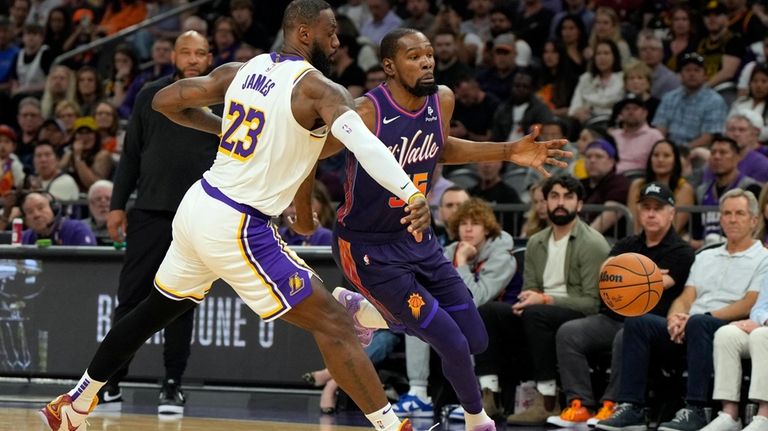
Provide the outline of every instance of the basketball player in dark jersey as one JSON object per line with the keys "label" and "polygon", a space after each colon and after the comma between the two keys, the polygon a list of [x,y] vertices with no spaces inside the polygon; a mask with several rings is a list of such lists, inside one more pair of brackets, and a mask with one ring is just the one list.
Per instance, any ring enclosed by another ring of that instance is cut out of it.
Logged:
{"label": "basketball player in dark jersey", "polygon": [[[468,289],[450,262],[445,257],[431,230],[415,235],[407,230],[402,214],[405,203],[377,184],[359,165],[353,154],[347,154],[345,196],[339,208],[332,246],[334,257],[347,278],[374,307],[360,308],[360,302],[338,298],[353,315],[360,335],[366,335],[361,323],[361,313],[372,313],[366,321],[381,320],[381,327],[389,327],[418,337],[431,345],[441,357],[444,374],[453,386],[466,413],[466,430],[471,431],[495,431],[494,421],[483,411],[480,389],[474,375],[471,355],[484,351],[489,340]],[[380,50],[387,81],[357,100],[356,109],[368,127],[390,150],[417,187],[425,194],[430,192],[431,177],[437,163],[468,163],[496,160],[504,160],[531,167],[548,176],[543,166],[547,164],[558,167],[567,165],[556,158],[571,157],[571,153],[560,150],[568,141],[533,142],[539,130],[519,141],[504,143],[478,143],[447,137],[454,106],[454,95],[450,89],[435,84],[433,49],[428,39],[420,32],[410,29],[395,29],[382,40]],[[330,155],[341,149],[340,145],[329,139],[321,157]],[[303,200],[302,191],[312,187],[303,187],[296,196],[296,201]]]}

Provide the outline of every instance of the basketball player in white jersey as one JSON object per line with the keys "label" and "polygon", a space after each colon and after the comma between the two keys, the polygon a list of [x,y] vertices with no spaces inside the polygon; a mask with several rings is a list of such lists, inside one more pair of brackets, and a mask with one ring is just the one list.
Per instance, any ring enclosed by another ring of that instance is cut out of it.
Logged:
{"label": "basketball player in white jersey", "polygon": [[[95,394],[104,383],[152,334],[205,298],[214,280],[223,278],[257,314],[266,320],[279,318],[312,332],[328,368],[342,389],[350,395],[378,431],[412,431],[410,421],[400,422],[386,399],[380,381],[356,337],[352,320],[333,298],[310,268],[281,241],[269,217],[279,215],[290,203],[303,180],[311,173],[329,131],[349,148],[376,181],[407,204],[402,222],[414,234],[430,226],[428,203],[383,144],[368,129],[354,109],[352,98],[344,88],[326,79],[321,72],[339,45],[333,11],[324,0],[295,0],[286,8],[283,25],[286,40],[282,52],[261,55],[246,63],[222,65],[207,76],[180,80],[156,93],[152,107],[182,125],[222,135],[218,155],[211,169],[187,191],[173,222],[173,242],[156,276],[153,293],[111,329],[78,384],[39,411],[50,430],[85,430],[85,418],[95,405]],[[203,107],[223,102],[225,107],[223,120]],[[296,229],[312,229],[312,220],[298,220]]]}

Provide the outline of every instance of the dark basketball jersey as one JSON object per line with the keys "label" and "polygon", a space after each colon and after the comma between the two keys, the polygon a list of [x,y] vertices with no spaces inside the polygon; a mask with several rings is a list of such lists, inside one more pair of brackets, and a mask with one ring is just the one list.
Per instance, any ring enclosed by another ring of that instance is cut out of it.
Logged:
{"label": "dark basketball jersey", "polygon": [[[390,150],[417,187],[426,195],[430,190],[433,172],[443,150],[444,140],[439,100],[437,93],[427,97],[424,105],[415,112],[409,112],[397,104],[386,86],[382,84],[365,94],[376,107],[376,128],[374,133]],[[401,218],[406,215],[404,211],[405,203],[374,181],[359,164],[354,155],[348,151],[346,162],[346,171],[345,194],[338,211],[338,224],[348,231],[384,233],[403,231],[407,226],[400,223]]]}

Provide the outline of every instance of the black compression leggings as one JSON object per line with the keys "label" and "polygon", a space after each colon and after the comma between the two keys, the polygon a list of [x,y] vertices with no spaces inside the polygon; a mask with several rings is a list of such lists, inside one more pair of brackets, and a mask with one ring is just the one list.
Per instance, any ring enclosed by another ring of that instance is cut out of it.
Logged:
{"label": "black compression leggings", "polygon": [[181,315],[197,305],[191,300],[184,300],[178,301],[169,299],[153,288],[149,296],[128,314],[115,324],[100,345],[88,368],[88,374],[93,380],[105,382],[127,362],[135,353],[153,334],[162,329]]}

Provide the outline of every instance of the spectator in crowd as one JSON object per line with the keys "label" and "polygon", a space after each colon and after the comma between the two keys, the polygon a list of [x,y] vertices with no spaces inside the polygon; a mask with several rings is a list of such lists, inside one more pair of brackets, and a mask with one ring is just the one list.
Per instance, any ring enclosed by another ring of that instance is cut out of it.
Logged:
{"label": "spectator in crowd", "polygon": [[764,280],[755,303],[747,319],[735,321],[718,329],[714,339],[714,370],[715,378],[713,399],[722,401],[722,410],[715,419],[702,429],[702,431],[719,431],[742,430],[742,423],[739,417],[739,403],[741,399],[742,369],[742,358],[750,358],[752,363],[748,399],[758,403],[758,409],[751,422],[744,430],[749,431],[765,431],[768,427],[768,368],[760,364],[768,364],[768,280]]}
{"label": "spectator in crowd", "polygon": [[382,83],[386,80],[386,74],[381,66],[377,65],[368,69],[366,72],[365,91],[366,93]]}
{"label": "spectator in crowd", "polygon": [[493,94],[483,91],[475,78],[469,75],[460,76],[454,90],[456,99],[451,125],[450,136],[477,141],[486,141],[491,140],[491,130],[493,126],[493,119],[500,102]]}
{"label": "spectator in crowd", "polygon": [[20,134],[18,138],[16,152],[21,162],[31,171],[32,163],[32,154],[34,150],[34,144],[38,136],[39,130],[43,123],[43,119],[40,101],[33,97],[28,97],[21,100],[18,106],[17,123],[19,126]]}
{"label": "spectator in crowd", "polygon": [[42,239],[49,239],[51,245],[79,246],[93,246],[97,244],[93,233],[88,226],[79,220],[72,220],[61,214],[60,205],[56,202],[56,198],[49,193],[33,191],[27,194],[21,199],[20,206],[27,229],[22,232],[22,244],[33,244]]}
{"label": "spectator in crowd", "polygon": [[13,129],[9,126],[4,124],[0,124],[0,196],[4,196],[9,192],[15,189],[20,190],[24,183],[25,175],[23,166],[14,152],[17,145],[17,136]]}
{"label": "spectator in crowd", "polygon": [[66,127],[63,122],[53,117],[43,121],[43,122],[39,130],[37,138],[34,145],[37,145],[37,143],[45,141],[53,147],[58,157],[63,156],[64,149],[68,142],[68,136],[66,131]]}
{"label": "spectator in crowd", "polygon": [[[514,189],[504,183],[501,178],[501,172],[505,166],[503,161],[488,161],[475,164],[480,180],[477,186],[469,190],[469,194],[474,197],[479,197],[489,202],[502,204],[509,203],[521,203],[520,197]],[[506,217],[504,221],[504,229],[508,231],[515,231],[511,229],[516,226],[514,222],[514,217]]]}
{"label": "spectator in crowd", "polygon": [[468,0],[467,9],[471,15],[469,19],[462,22],[461,25],[461,31],[464,33],[471,33],[479,36],[482,40],[487,41],[491,39],[491,20],[490,15],[491,11],[494,6],[494,2],[490,0]]}
{"label": "spectator in crowd", "polygon": [[555,39],[562,43],[567,55],[563,60],[574,70],[578,71],[579,75],[587,70],[588,60],[584,55],[587,50],[588,44],[587,30],[581,20],[576,16],[567,15],[560,20],[556,28]]}
{"label": "spectator in crowd", "polygon": [[356,60],[360,48],[354,36],[345,34],[338,35],[339,45],[336,52],[333,57],[333,65],[330,77],[333,81],[345,87],[353,97],[358,97],[364,95],[365,72],[357,65]]}
{"label": "spectator in crowd", "polygon": [[501,100],[506,100],[509,96],[513,78],[517,70],[517,66],[515,60],[517,54],[516,41],[515,36],[510,33],[506,33],[495,37],[492,52],[492,63],[491,67],[479,70],[476,76],[477,80],[483,90],[496,96]]}
{"label": "spectator in crowd", "polygon": [[753,44],[748,52],[747,58],[749,58],[752,53],[758,58],[745,64],[743,68],[741,69],[737,83],[738,96],[742,97],[748,95],[750,88],[750,80],[752,76],[753,69],[758,65],[765,65],[768,58],[768,33],[762,40],[762,52]]}
{"label": "spectator in crowd", "polygon": [[542,80],[543,84],[537,93],[537,97],[541,100],[549,107],[553,114],[564,117],[567,116],[570,104],[576,87],[577,81],[574,77],[582,73],[581,68],[572,61],[571,61],[560,42],[552,41],[548,41],[544,43],[542,58]]}
{"label": "spectator in crowd", "polygon": [[508,33],[512,32],[513,28],[512,26],[515,16],[514,12],[509,8],[501,6],[494,6],[489,13],[490,19],[490,25],[491,41],[496,37],[504,33]]}
{"label": "spectator in crowd", "polygon": [[[638,35],[637,45],[640,61],[650,68],[651,72],[651,77],[648,82],[651,84],[650,95],[659,100],[665,94],[677,88],[681,85],[679,76],[667,67],[663,62],[664,48],[662,40],[653,32],[649,30],[645,30]],[[653,118],[652,114],[649,118]]]}
{"label": "spectator in crowd", "polygon": [[146,3],[142,0],[106,0],[104,14],[99,22],[99,26],[98,33],[105,35],[111,35],[126,28],[141,22],[147,17],[147,10]]}
{"label": "spectator in crowd", "polygon": [[139,61],[138,56],[130,44],[121,44],[116,47],[113,55],[111,67],[110,77],[104,85],[104,91],[106,99],[114,106],[120,106],[125,98],[126,93],[132,82],[139,73]]}
{"label": "spectator in crowd", "polygon": [[554,38],[560,33],[557,29],[559,28],[562,20],[569,15],[576,17],[584,28],[592,28],[594,23],[595,15],[593,11],[588,8],[585,0],[565,0],[565,9],[555,14],[551,22],[550,31],[550,37]]}
{"label": "spectator in crowd", "polygon": [[[63,47],[64,51],[69,51],[90,43],[100,37],[98,33],[98,28],[95,22],[95,13],[89,8],[85,6],[73,10],[72,18],[73,28],[64,43]],[[86,51],[67,60],[64,64],[73,69],[76,70],[85,65],[95,65],[98,59],[96,51]]]}
{"label": "spectator in crowd", "polygon": [[233,19],[227,16],[221,16],[214,21],[213,28],[213,66],[214,68],[234,60],[234,54],[239,45],[238,38],[236,31],[236,25]]}
{"label": "spectator in crowd", "polygon": [[692,149],[698,147],[707,147],[712,140],[712,136],[723,131],[728,106],[719,94],[705,85],[707,77],[704,66],[704,58],[696,52],[685,54],[679,62],[682,86],[662,97],[661,102],[651,124],[658,129],[669,139],[679,145],[687,146]]}
{"label": "spectator in crowd", "polygon": [[359,31],[370,16],[370,12],[366,0],[347,0],[337,8],[337,12],[348,17]]}
{"label": "spectator in crowd", "polygon": [[[587,179],[580,180],[585,190],[584,203],[603,205],[607,207],[625,205],[628,193],[630,182],[625,176],[616,173],[616,165],[619,159],[619,155],[614,144],[605,139],[599,139],[588,145],[585,152]],[[602,233],[606,233],[616,226],[620,236],[623,225],[617,224],[623,215],[619,212],[607,208],[599,214],[585,214],[585,220],[589,222],[592,228]]]}
{"label": "spectator in crowd", "polygon": [[124,130],[120,129],[118,114],[116,108],[106,101],[102,101],[96,105],[94,118],[98,129],[98,133],[103,149],[113,154],[119,153],[122,146],[122,142],[124,138]]}
{"label": "spectator in crowd", "polygon": [[142,72],[133,79],[125,94],[122,104],[118,108],[118,112],[121,118],[129,118],[133,110],[138,92],[143,88],[146,83],[171,75],[175,70],[172,57],[173,47],[173,41],[169,39],[156,39],[152,46],[152,67]]}
{"label": "spectator in crowd", "polygon": [[[141,58],[150,58],[152,43],[158,39],[167,39],[174,40],[180,33],[181,24],[180,19],[180,14],[176,14],[171,17],[160,21],[152,25],[137,32],[132,38]],[[179,5],[175,0],[160,0],[147,3],[147,20],[153,19],[157,16],[170,11]]]}
{"label": "spectator in crowd", "polygon": [[449,28],[443,28],[436,31],[432,39],[435,57],[435,64],[434,71],[435,79],[438,84],[445,85],[452,89],[455,89],[461,77],[471,74],[472,69],[459,58],[459,46],[458,35]]}
{"label": "spectator in crowd", "polygon": [[534,73],[530,70],[521,69],[513,76],[510,97],[501,103],[494,114],[491,134],[494,141],[513,141],[524,137],[533,125],[553,120],[553,115],[547,106],[535,96],[536,84]]}
{"label": "spectator in crowd", "polygon": [[30,6],[30,0],[10,0],[9,15],[11,23],[11,28],[12,40],[17,43],[22,42],[24,25],[29,14]]}
{"label": "spectator in crowd", "polygon": [[[751,111],[756,113],[763,119],[764,125],[759,137],[760,141],[768,141],[768,67],[764,63],[753,66],[748,83],[748,90],[746,95],[739,98],[731,105],[731,114],[735,112]],[[766,38],[766,44],[768,47],[768,38]],[[768,154],[765,150],[761,152]]]}
{"label": "spectator in crowd", "polygon": [[759,140],[759,136],[765,125],[762,117],[753,111],[738,111],[729,115],[726,124],[726,136],[736,141],[740,148],[738,167],[739,172],[763,184],[768,182],[768,158],[765,154],[761,152],[762,146]]}
{"label": "spectator in crowd", "polygon": [[546,200],[543,194],[543,186],[546,181],[542,180],[532,185],[529,189],[530,199],[530,208],[525,216],[526,220],[522,228],[519,236],[522,238],[529,238],[549,226],[549,220],[547,214],[547,205]]}
{"label": "spectator in crowd", "polygon": [[[636,179],[631,183],[627,199],[627,205],[635,220],[635,232],[641,229],[638,203],[641,192],[647,184],[654,182],[664,184],[673,192],[676,204],[684,207],[693,206],[695,202],[694,187],[682,176],[682,159],[679,147],[663,138],[653,144],[645,166],[644,177]],[[679,211],[674,215],[674,222],[675,230],[680,234],[685,233],[690,216],[689,212]]]}
{"label": "spectator in crowd", "polygon": [[740,34],[744,42],[747,46],[755,42],[761,41],[766,35],[766,27],[760,19],[748,6],[747,0],[725,0],[724,5],[727,10],[729,30],[734,34]]}
{"label": "spectator in crowd", "polygon": [[181,32],[194,31],[200,34],[204,35],[208,35],[208,22],[196,15],[189,15],[182,23]]}
{"label": "spectator in crowd", "polygon": [[71,175],[76,181],[81,192],[85,193],[98,180],[111,178],[114,167],[114,163],[110,153],[102,147],[97,125],[94,117],[79,117],[74,124],[74,140],[72,146],[67,148],[60,162],[63,171]]}
{"label": "spectator in crowd", "polygon": [[717,0],[707,2],[704,12],[704,21],[706,33],[700,42],[696,50],[704,59],[705,71],[708,79],[707,83],[710,88],[716,88],[719,84],[727,82],[732,84],[746,51],[746,47],[740,34],[731,32],[728,27],[728,17],[726,7]]}
{"label": "spectator in crowd", "polygon": [[[618,112],[618,123],[620,127],[610,132],[616,143],[620,159],[616,166],[616,173],[632,178],[641,176],[647,164],[653,145],[664,137],[658,130],[649,126],[647,121],[648,115],[647,101],[643,100],[642,97],[630,92],[625,99],[619,102],[614,109]],[[630,74],[624,76],[631,76]]]}
{"label": "spectator in crowd", "polygon": [[241,43],[235,52],[234,57],[234,61],[244,63],[250,60],[255,56],[259,55],[259,51],[255,48],[250,45],[245,43]]}
{"label": "spectator in crowd", "polygon": [[47,77],[44,91],[41,99],[42,111],[43,116],[47,118],[54,115],[57,104],[62,101],[66,100],[75,101],[77,86],[77,80],[74,72],[66,66],[60,65],[55,65],[51,70]]}
{"label": "spectator in crowd", "polygon": [[[557,358],[562,386],[568,405],[559,416],[551,416],[547,422],[562,427],[572,427],[594,418],[593,422],[609,418],[615,410],[622,373],[622,329],[624,318],[611,310],[601,301],[599,313],[579,319],[569,321],[561,326],[557,333]],[[643,187],[639,197],[639,208],[638,218],[642,231],[637,235],[631,235],[618,241],[611,250],[610,257],[626,253],[639,253],[651,259],[663,272],[663,283],[664,291],[658,303],[649,312],[654,315],[665,317],[674,299],[680,295],[694,260],[694,251],[676,232],[673,226],[675,214],[675,201],[671,190],[664,183],[650,182]],[[590,373],[589,357],[611,353],[611,371],[608,385],[599,403],[595,402]],[[589,410],[597,412],[592,415]]]}
{"label": "spectator in crowd", "polygon": [[669,29],[669,36],[664,42],[664,49],[663,62],[671,71],[680,71],[682,67],[682,61],[685,54],[696,51],[699,43],[699,37],[695,20],[692,12],[686,5],[682,4],[673,7],[670,12],[671,20],[671,25]]}
{"label": "spectator in crowd", "polygon": [[602,127],[596,126],[587,126],[582,129],[579,134],[576,143],[576,152],[577,156],[571,166],[571,174],[576,178],[580,180],[587,178],[588,176],[586,168],[586,159],[585,155],[587,147],[589,144],[599,139],[603,139],[609,136],[608,131]]}
{"label": "spectator in crowd", "polygon": [[113,183],[109,180],[101,179],[92,184],[88,190],[87,196],[89,217],[83,221],[91,230],[94,234],[96,241],[96,245],[105,245],[110,246],[114,244],[113,240],[110,238],[107,226],[107,219],[113,187]]}
{"label": "spectator in crowd", "polygon": [[757,237],[768,249],[768,186],[764,186],[759,196],[759,200],[760,222]]}
{"label": "spectator in crowd", "polygon": [[[760,185],[753,179],[740,172],[738,168],[740,149],[735,140],[725,136],[716,136],[710,148],[709,168],[715,178],[704,182],[696,188],[696,200],[698,205],[710,206],[717,205],[722,196],[728,191],[735,188],[745,189],[756,195],[760,194]],[[723,233],[721,229],[720,212],[707,211],[702,213],[699,219],[694,219],[698,224],[694,228],[692,243],[696,248],[702,245],[707,245],[723,241]]]}
{"label": "spectator in crowd", "polygon": [[[479,307],[495,300],[502,295],[516,272],[516,261],[512,255],[513,241],[511,235],[501,229],[490,205],[481,199],[471,198],[460,205],[447,223],[449,232],[457,241],[445,247],[444,254],[452,263],[457,272],[469,289],[475,306]],[[405,343],[406,364],[410,388],[408,393],[400,397],[398,403],[393,405],[393,410],[399,415],[422,416],[426,413],[431,417],[433,412],[431,399],[427,395],[427,384],[430,373],[429,364],[430,349],[428,344],[415,337],[406,334]],[[463,408],[451,414],[463,417]],[[494,416],[494,411],[485,411],[490,416]]]}
{"label": "spectator in crowd", "polygon": [[596,9],[594,25],[590,34],[586,57],[589,59],[596,54],[598,43],[605,41],[610,41],[615,44],[619,53],[616,57],[616,61],[620,67],[632,58],[631,52],[628,43],[623,39],[621,34],[619,17],[614,9],[609,7],[601,6]]}
{"label": "spectator in crowd", "polygon": [[696,257],[682,293],[672,304],[666,317],[650,314],[626,319],[624,325],[622,361],[622,370],[632,370],[622,374],[618,399],[619,405],[611,418],[597,422],[596,428],[604,430],[628,429],[646,425],[644,406],[649,368],[652,359],[663,356],[665,363],[685,363],[687,367],[686,407],[678,411],[673,420],[659,424],[660,431],[697,430],[707,425],[703,408],[712,400],[709,384],[713,369],[713,340],[716,330],[730,322],[746,318],[755,302],[758,291],[768,273],[768,251],[753,236],[758,220],[757,202],[753,194],[740,189],[733,189],[721,197],[720,204],[721,223],[728,239],[724,245],[700,252]]}
{"label": "spectator in crowd", "polygon": [[96,106],[102,98],[102,94],[101,83],[96,69],[90,66],[84,66],[76,72],[76,86],[75,101],[79,104],[81,116],[93,116],[95,112]]}
{"label": "spectator in crowd", "polygon": [[36,24],[44,27],[46,25],[50,11],[55,7],[61,4],[61,1],[57,0],[31,0],[29,4],[29,11],[25,23],[28,24]]}
{"label": "spectator in crowd", "polygon": [[[626,95],[632,94],[639,97],[647,111],[647,118],[652,119],[661,100],[651,95],[652,81],[652,71],[642,61],[632,60],[623,67],[624,86]],[[618,117],[618,110],[614,107],[613,114]]]}
{"label": "spectator in crowd", "polygon": [[15,68],[15,64],[14,60],[19,51],[19,48],[14,41],[12,37],[11,26],[10,20],[6,17],[0,15],[0,94],[4,93],[9,94],[11,85],[10,78],[11,71]]}
{"label": "spectator in crowd", "polygon": [[[607,122],[611,114],[613,105],[621,99],[624,93],[623,73],[621,68],[620,55],[616,44],[610,40],[602,40],[596,43],[594,54],[590,62],[589,70],[580,76],[569,109],[568,114],[582,123],[603,121]],[[599,13],[596,22],[601,18]]]}
{"label": "spectator in crowd", "polygon": [[458,37],[460,48],[460,59],[467,64],[471,66],[482,64],[483,52],[486,43],[481,37],[474,33],[463,30],[462,25],[461,17],[454,7],[449,5],[444,5],[439,11],[435,18],[432,28],[427,35],[431,36],[436,33],[437,29],[450,28]]}
{"label": "spectator in crowd", "polygon": [[11,71],[10,77],[11,85],[11,96],[18,98],[28,96],[40,96],[45,88],[46,76],[49,72],[54,57],[47,46],[43,45],[44,37],[44,29],[41,25],[33,24],[25,24],[23,30],[23,49],[18,52],[13,62],[16,66]]}
{"label": "spectator in crowd", "polygon": [[57,200],[67,202],[79,199],[79,190],[76,181],[68,174],[62,171],[59,167],[59,158],[56,153],[54,147],[47,141],[40,141],[35,147],[33,160],[34,164],[35,175],[28,176],[28,185],[27,189],[34,190],[43,190],[49,193]]}
{"label": "spectator in crowd", "polygon": [[[528,348],[534,361],[531,368],[536,385],[536,395],[532,406],[520,414],[508,416],[507,423],[515,425],[543,424],[550,415],[556,414],[556,364],[555,333],[564,322],[596,313],[599,305],[598,282],[598,271],[610,248],[604,237],[576,216],[583,204],[584,188],[574,177],[560,176],[548,179],[543,189],[551,226],[535,234],[529,239],[526,249],[522,292],[517,303],[512,305],[492,301],[479,309],[490,337],[488,350],[476,356],[476,371],[485,394],[500,392],[500,378],[505,379],[503,372],[514,370],[509,367],[519,365],[524,348]],[[499,396],[484,396],[486,402],[494,400]]]}
{"label": "spectator in crowd", "polygon": [[246,43],[256,48],[260,53],[268,51],[270,46],[269,41],[269,37],[266,31],[260,23],[254,19],[254,7],[251,0],[234,0],[230,2],[230,13],[235,23],[242,42]]}
{"label": "spectator in crowd", "polygon": [[401,26],[403,21],[395,13],[392,9],[392,5],[389,0],[367,0],[368,8],[371,16],[365,21],[360,29],[360,34],[365,37],[377,47],[384,36],[392,30]]}
{"label": "spectator in crowd", "polygon": [[433,230],[441,246],[446,246],[455,241],[457,239],[448,228],[448,223],[461,205],[470,199],[470,197],[466,190],[459,186],[454,185],[445,189],[441,196],[438,208],[438,213],[439,217],[436,217],[433,226]]}
{"label": "spectator in crowd", "polygon": [[541,0],[526,0],[522,2],[522,9],[519,13],[513,25],[514,31],[517,37],[527,42],[531,48],[533,57],[541,58],[544,43],[549,35],[549,29],[554,13],[544,7]]}
{"label": "spectator in crowd", "polygon": [[60,124],[64,126],[66,138],[65,139],[65,144],[69,144],[74,136],[74,128],[75,122],[81,115],[80,109],[78,105],[74,100],[65,99],[56,103],[54,107],[54,118],[60,122]]}
{"label": "spectator in crowd", "polygon": [[427,33],[434,23],[435,16],[429,12],[430,4],[429,0],[406,0],[406,9],[410,16],[403,22],[403,27],[415,29],[423,33]]}
{"label": "spectator in crowd", "polygon": [[44,44],[49,47],[54,58],[65,51],[65,43],[72,33],[72,22],[70,9],[65,6],[58,6],[50,10],[45,27],[44,40]]}

